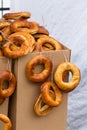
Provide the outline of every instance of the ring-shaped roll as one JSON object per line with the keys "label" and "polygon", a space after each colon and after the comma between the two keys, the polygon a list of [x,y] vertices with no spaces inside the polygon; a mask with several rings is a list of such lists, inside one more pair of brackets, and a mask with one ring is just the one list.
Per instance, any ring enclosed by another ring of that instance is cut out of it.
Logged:
{"label": "ring-shaped roll", "polygon": [[38,24],[36,22],[32,22],[25,20],[17,20],[13,22],[12,21],[10,28],[11,26],[11,31],[14,32],[27,32],[31,34],[33,34],[37,33],[38,29]]}
{"label": "ring-shaped roll", "polygon": [[[0,73],[0,97],[5,98],[6,98],[12,95],[15,89],[16,85],[16,79],[13,73],[7,70],[1,70]],[[3,89],[3,85],[4,81],[7,81],[8,82],[7,86],[8,87]]]}
{"label": "ring-shaped roll", "polygon": [[[56,106],[60,105],[60,104],[62,101],[62,94],[60,90],[58,88],[53,82],[47,81],[48,82],[44,82],[41,86],[41,88],[42,98],[45,103],[53,107],[57,107]],[[55,97],[54,99],[51,95],[50,97],[50,90],[53,90]]]}
{"label": "ring-shaped roll", "polygon": [[[36,101],[34,105],[34,110],[36,114],[36,115],[40,116],[44,116],[48,115],[53,108],[53,107],[50,106],[45,103],[44,102],[42,99],[42,94],[40,92],[40,94]],[[50,94],[53,98],[54,97],[54,93],[51,91],[50,90]]]}
{"label": "ring-shaped roll", "polygon": [[17,32],[15,33],[14,33],[10,35],[9,34],[8,41],[4,44],[3,48],[3,52],[4,56],[15,59],[16,58],[23,56],[27,54],[29,53],[27,52],[32,52],[34,48],[35,42],[35,41],[32,35],[26,32]]}
{"label": "ring-shaped roll", "polygon": [[[29,61],[26,66],[26,74],[29,80],[33,81],[34,82],[42,82],[46,80],[50,75],[52,71],[52,63],[50,59],[46,56],[42,55],[38,55],[36,56]],[[41,65],[39,64],[43,65],[43,70],[41,72],[37,73],[34,72],[36,66],[39,65]]]}
{"label": "ring-shaped roll", "polygon": [[12,13],[7,13],[3,15],[3,18],[8,19],[13,19],[26,18],[30,18],[31,14],[30,12],[16,12]]}
{"label": "ring-shaped roll", "polygon": [[[59,50],[63,49],[62,45],[56,40],[54,38],[47,36],[44,37],[46,38],[42,37],[37,40],[37,45],[41,46],[40,47],[40,51],[44,51],[43,46],[45,46],[45,44],[47,44],[47,48],[49,48],[50,50],[50,45],[53,46],[54,50]],[[53,49],[51,49],[51,50],[52,50]]]}
{"label": "ring-shaped roll", "polygon": [[0,119],[4,124],[5,122],[5,125],[4,130],[11,130],[12,128],[12,124],[10,119],[8,119],[10,118],[3,114],[0,114]]}
{"label": "ring-shaped roll", "polygon": [[[60,64],[59,64],[56,69],[54,74],[54,78],[55,82],[61,90],[66,91],[64,92],[68,92],[71,91],[76,88],[80,81],[80,78],[81,76],[79,68],[74,64],[70,62],[64,62]],[[72,76],[70,80],[71,81],[65,82],[63,79],[63,74],[66,72],[71,72]]]}

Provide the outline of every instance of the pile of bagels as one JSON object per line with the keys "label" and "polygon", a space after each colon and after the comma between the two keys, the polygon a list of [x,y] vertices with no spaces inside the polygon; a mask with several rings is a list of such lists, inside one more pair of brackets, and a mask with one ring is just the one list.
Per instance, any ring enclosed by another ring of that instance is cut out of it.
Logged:
{"label": "pile of bagels", "polygon": [[46,51],[55,50],[59,50],[63,49],[62,45],[55,39],[49,36],[49,33],[47,29],[43,26],[42,26],[38,23],[34,21],[29,21],[30,16],[31,16],[30,12],[18,12],[16,13],[12,13],[4,14],[2,19],[0,21],[0,55],[2,55],[13,59],[18,58],[22,56],[26,55],[30,52]]}
{"label": "pile of bagels", "polygon": [[[62,50],[63,49],[63,45],[58,41],[54,38],[49,35],[49,31],[43,26],[38,23],[38,22],[30,20],[31,14],[30,12],[16,12],[12,13],[8,13],[4,14],[2,18],[0,20],[0,56],[1,56],[7,57],[13,59],[19,58],[26,55],[30,53],[48,51]],[[27,64],[25,69],[26,73],[26,77],[31,81],[37,83],[42,83],[41,88],[40,86],[41,92],[36,101],[34,105],[34,112],[39,116],[44,116],[48,114],[53,108],[58,106],[61,104],[62,100],[62,96],[64,92],[70,92],[77,87],[80,81],[81,74],[79,68],[74,64],[70,62],[64,62],[58,65],[54,73],[54,82],[50,81],[47,80],[50,75],[51,75],[53,63],[52,62],[48,57],[40,53],[40,55],[36,56],[30,60]],[[7,70],[4,70],[0,71],[0,104],[2,104],[6,98],[12,95],[15,89],[16,85],[16,79],[15,75],[11,72]],[[3,117],[6,115],[0,114],[0,120],[4,121],[6,124],[6,130],[11,130],[11,122],[9,121],[8,117]],[[37,64],[41,64],[45,67],[44,68],[41,72],[37,73],[36,74],[34,70]],[[5,80],[9,81],[9,87],[6,89],[2,89],[2,85]],[[64,79],[67,75],[70,71],[72,73],[72,77],[69,81],[65,82]],[[6,120],[8,120],[8,124]]]}

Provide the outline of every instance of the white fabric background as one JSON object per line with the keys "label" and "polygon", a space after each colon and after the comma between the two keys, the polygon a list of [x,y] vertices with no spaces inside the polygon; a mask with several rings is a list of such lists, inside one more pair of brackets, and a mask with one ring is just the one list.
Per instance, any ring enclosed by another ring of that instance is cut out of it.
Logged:
{"label": "white fabric background", "polygon": [[52,36],[57,39],[65,45],[69,47],[71,50],[71,61],[79,67],[81,72],[81,81],[79,85],[73,92],[69,93],[68,100],[68,106],[67,125],[67,130],[86,130],[87,128],[87,52],[86,54],[87,50],[87,0],[31,0],[13,0],[15,1],[11,1],[11,11],[30,11],[32,15],[31,14],[31,19],[36,21],[45,26],[49,31],[51,36]]}

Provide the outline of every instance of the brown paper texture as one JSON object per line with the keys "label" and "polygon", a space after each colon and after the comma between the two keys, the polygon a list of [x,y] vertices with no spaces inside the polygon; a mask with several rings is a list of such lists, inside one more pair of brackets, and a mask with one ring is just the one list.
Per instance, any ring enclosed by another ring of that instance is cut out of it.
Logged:
{"label": "brown paper texture", "polygon": [[[0,57],[0,70],[6,70],[4,69],[9,70],[11,71],[11,59],[9,59],[5,57]],[[6,98],[2,104],[0,106],[0,113],[3,114],[8,115],[8,108],[9,98]],[[4,123],[0,121],[0,130],[3,130],[4,124]],[[5,83],[4,86],[6,85]]]}
{"label": "brown paper texture", "polygon": [[15,73],[17,80],[17,87],[14,94],[12,96],[10,104],[10,116],[13,125],[12,130],[29,130],[27,129],[34,130],[66,130],[67,114],[67,94],[64,93],[63,96],[63,100],[60,106],[58,107],[53,108],[53,110],[46,116],[42,117],[38,117],[34,112],[33,107],[36,100],[40,93],[40,87],[42,83],[33,83],[27,79],[25,71],[25,69],[27,62],[37,55],[44,55],[50,58],[53,64],[53,70],[51,75],[48,80],[54,81],[53,80],[53,73],[55,70],[58,64],[59,64],[64,61],[70,61],[70,50],[66,48],[64,49],[66,50],[48,52],[42,52],[30,53],[27,55],[23,57],[16,60],[15,59],[14,72]]}

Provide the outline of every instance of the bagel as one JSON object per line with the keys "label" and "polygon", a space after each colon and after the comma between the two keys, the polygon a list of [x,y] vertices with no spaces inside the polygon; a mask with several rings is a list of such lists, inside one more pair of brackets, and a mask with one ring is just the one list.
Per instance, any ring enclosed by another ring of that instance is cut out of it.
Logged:
{"label": "bagel", "polygon": [[24,18],[28,19],[26,18],[30,18],[31,14],[30,12],[15,12],[11,13],[7,13],[3,15],[3,18],[7,19],[5,20],[11,19],[15,19]]}
{"label": "bagel", "polygon": [[13,22],[12,21],[10,28],[11,26],[11,31],[14,32],[27,32],[31,34],[33,34],[37,33],[38,29],[38,26],[36,22],[32,22],[25,20],[17,20]]}
{"label": "bagel", "polygon": [[3,114],[0,114],[0,119],[4,124],[5,122],[5,125],[4,130],[11,130],[12,128],[12,124],[10,119],[8,119],[10,118]]}
{"label": "bagel", "polygon": [[32,52],[34,48],[35,44],[35,40],[34,40],[33,36],[26,32],[18,32],[14,33],[10,35],[9,34],[8,40],[5,44],[3,48],[3,52],[4,56],[15,59],[16,58],[18,58],[27,54],[29,53],[27,52]]}
{"label": "bagel", "polygon": [[[14,74],[7,70],[1,70],[0,73],[0,97],[2,98],[6,98],[12,95],[15,89],[16,85],[16,79],[14,75]],[[4,88],[3,90],[3,84],[6,80],[9,84],[8,83],[7,88]]]}
{"label": "bagel", "polygon": [[[35,38],[36,44],[34,51],[35,52],[40,52],[41,50],[41,45],[39,44],[37,44],[38,39],[40,38],[44,38],[44,39],[48,36],[46,35],[37,33],[32,36]],[[44,46],[48,44],[49,43],[46,43],[44,44],[42,49],[45,51],[45,50],[48,51],[51,49],[54,49],[52,45],[49,44],[49,47]]]}
{"label": "bagel", "polygon": [[[44,102],[42,99],[42,94],[40,94],[36,101],[34,105],[34,113],[35,111],[36,115],[41,116],[45,116],[50,113],[50,111],[54,108],[50,106],[45,103]],[[52,91],[50,91],[50,95],[53,97],[54,96]]]}
{"label": "bagel", "polygon": [[[41,89],[42,99],[44,102],[50,106],[55,107],[59,105],[60,105],[60,104],[62,101],[62,94],[60,90],[58,88],[53,82],[47,81],[45,82],[41,85]],[[51,97],[50,94],[50,90],[53,90],[55,98]]]}
{"label": "bagel", "polygon": [[[29,80],[33,81],[34,82],[42,82],[46,80],[50,75],[52,70],[52,64],[51,60],[47,57],[42,55],[38,55],[36,56],[29,61],[26,66],[26,74]],[[41,65],[41,63],[44,67],[43,70],[41,72],[37,73],[34,72],[36,65]]]}
{"label": "bagel", "polygon": [[43,46],[47,46],[46,45],[49,47],[46,47],[50,49],[48,50],[53,50],[51,49],[50,48],[51,45],[53,49],[54,47],[54,50],[62,50],[63,49],[62,46],[58,41],[51,37],[47,36],[44,37],[46,38],[42,37],[37,40],[37,45],[40,46],[40,51],[44,51]]}
{"label": "bagel", "polygon": [[[79,68],[74,64],[69,62],[64,62],[60,64],[59,64],[56,69],[54,73],[54,80],[55,82],[61,90],[67,92],[71,91],[76,88],[80,81],[81,76]],[[66,82],[63,80],[63,76],[65,72],[71,72],[72,76],[70,80],[71,81]]]}
{"label": "bagel", "polygon": [[55,50],[55,47],[51,44],[47,42],[43,44],[42,43],[42,47],[41,44],[38,44],[38,39],[43,38],[43,39],[47,39],[49,37],[47,35],[43,34],[35,34],[33,35],[36,41],[36,46],[34,51],[36,52],[43,51],[48,51]]}

